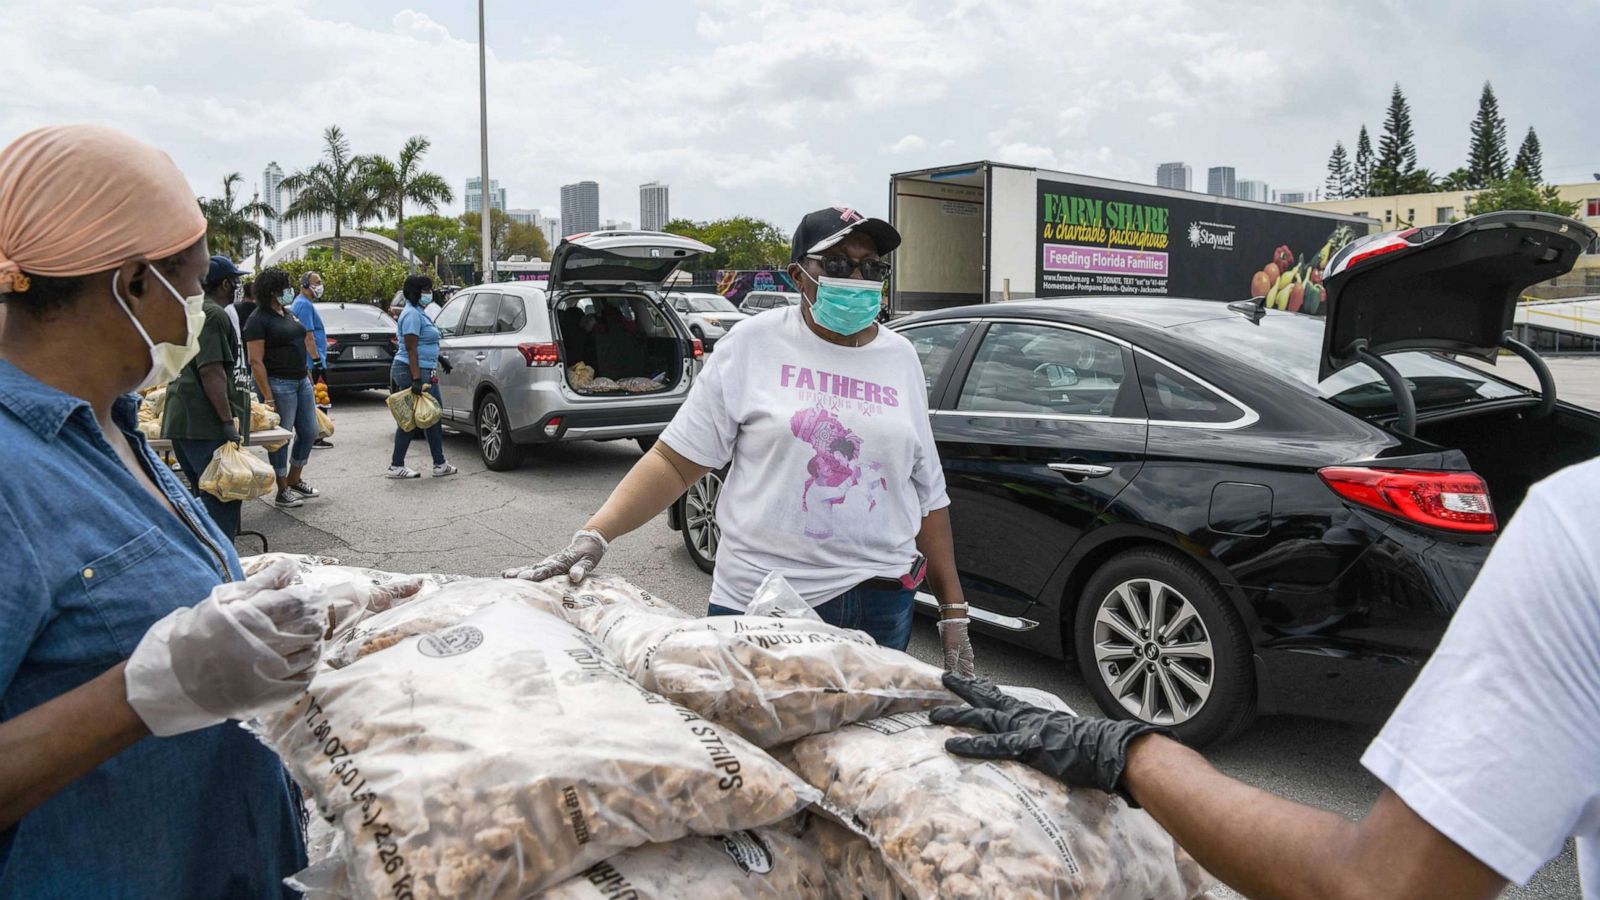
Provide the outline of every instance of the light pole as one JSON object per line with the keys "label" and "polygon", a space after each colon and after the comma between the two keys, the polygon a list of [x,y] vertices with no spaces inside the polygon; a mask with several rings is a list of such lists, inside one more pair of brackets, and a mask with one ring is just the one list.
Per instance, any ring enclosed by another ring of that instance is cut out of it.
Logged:
{"label": "light pole", "polygon": [[480,131],[481,153],[480,195],[481,245],[481,262],[484,282],[493,282],[493,257],[491,238],[492,207],[490,197],[487,110],[485,22],[484,0],[478,0],[480,75]]}

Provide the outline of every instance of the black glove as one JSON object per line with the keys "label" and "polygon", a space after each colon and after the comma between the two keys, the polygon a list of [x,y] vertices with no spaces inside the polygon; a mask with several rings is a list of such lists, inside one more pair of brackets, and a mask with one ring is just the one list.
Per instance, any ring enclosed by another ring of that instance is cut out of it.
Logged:
{"label": "black glove", "polygon": [[313,382],[321,380],[325,377],[325,366],[323,360],[319,359],[312,363],[312,378]]}
{"label": "black glove", "polygon": [[232,420],[223,423],[224,437],[225,441],[237,444],[242,443],[241,435]]}
{"label": "black glove", "polygon": [[1128,747],[1134,738],[1147,734],[1173,735],[1169,729],[1133,721],[1118,721],[1095,717],[1083,717],[1033,706],[1002,692],[991,681],[963,677],[947,672],[943,678],[945,686],[970,704],[970,708],[949,706],[931,710],[930,719],[936,724],[975,729],[986,734],[949,738],[945,749],[960,756],[1021,761],[1070,786],[1089,787],[1120,794],[1132,807],[1138,804],[1119,785],[1126,764]]}
{"label": "black glove", "polygon": [[425,393],[427,389],[427,383],[420,381],[413,381],[409,389],[415,394],[420,395]]}

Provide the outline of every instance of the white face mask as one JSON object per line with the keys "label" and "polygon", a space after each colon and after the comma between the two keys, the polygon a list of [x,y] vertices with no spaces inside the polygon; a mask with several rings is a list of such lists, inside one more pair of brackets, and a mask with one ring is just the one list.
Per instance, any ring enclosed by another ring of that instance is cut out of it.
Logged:
{"label": "white face mask", "polygon": [[311,288],[314,297],[320,299],[324,293],[324,285],[318,284]]}
{"label": "white face mask", "polygon": [[165,342],[157,343],[152,341],[146,330],[133,314],[118,288],[119,271],[114,273],[111,287],[114,297],[149,349],[151,364],[149,371],[136,390],[170,382],[199,352],[199,340],[205,317],[203,309],[204,294],[186,299],[180,294],[152,264],[150,270],[176,300],[186,308],[186,342],[181,345]]}

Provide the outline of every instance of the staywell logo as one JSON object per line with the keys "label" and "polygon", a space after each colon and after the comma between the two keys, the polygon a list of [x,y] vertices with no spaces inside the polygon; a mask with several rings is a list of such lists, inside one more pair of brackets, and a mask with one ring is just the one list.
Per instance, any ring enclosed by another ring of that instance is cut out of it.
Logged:
{"label": "staywell logo", "polygon": [[1192,248],[1206,247],[1215,250],[1231,251],[1235,249],[1235,226],[1208,222],[1192,222],[1188,229],[1188,239]]}

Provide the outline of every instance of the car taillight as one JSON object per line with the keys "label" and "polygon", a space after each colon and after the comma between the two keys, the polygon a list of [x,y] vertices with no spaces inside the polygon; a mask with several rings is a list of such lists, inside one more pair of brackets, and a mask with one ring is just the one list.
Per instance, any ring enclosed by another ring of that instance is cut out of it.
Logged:
{"label": "car taillight", "polygon": [[692,338],[692,357],[697,360],[704,356],[704,346],[702,340],[698,338]]}
{"label": "car taillight", "polygon": [[330,350],[338,345],[338,339],[333,337],[327,337],[327,346]]}
{"label": "car taillight", "polygon": [[547,437],[554,438],[559,434],[561,427],[562,417],[554,417],[547,422],[543,429],[544,433]]}
{"label": "car taillight", "polygon": [[533,367],[545,367],[558,365],[560,360],[559,349],[555,343],[523,343],[518,345],[518,349],[524,357],[528,366]]}
{"label": "car taillight", "polygon": [[1469,533],[1493,533],[1498,527],[1486,483],[1476,473],[1348,467],[1331,467],[1319,470],[1319,475],[1330,488],[1346,500],[1432,528]]}

